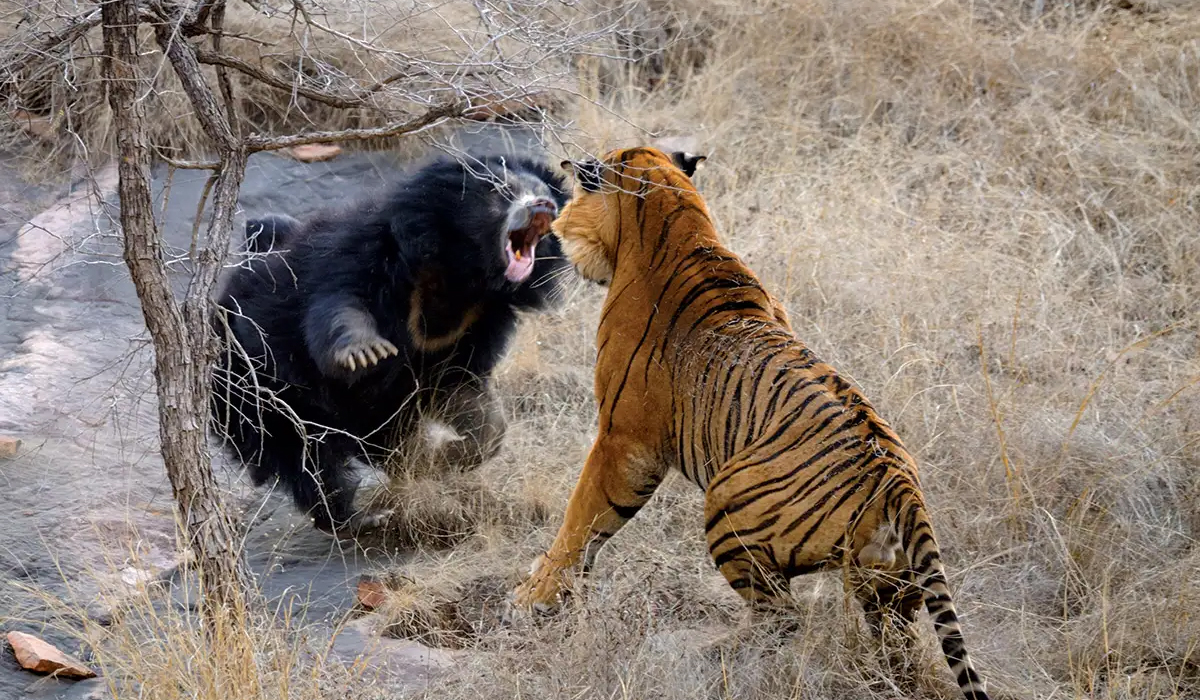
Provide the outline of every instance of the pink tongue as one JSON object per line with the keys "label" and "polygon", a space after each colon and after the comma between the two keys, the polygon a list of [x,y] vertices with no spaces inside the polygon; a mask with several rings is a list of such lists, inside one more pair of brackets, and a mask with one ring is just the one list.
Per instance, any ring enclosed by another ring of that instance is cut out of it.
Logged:
{"label": "pink tongue", "polygon": [[534,263],[534,254],[532,250],[522,256],[520,260],[516,258],[510,247],[507,250],[508,264],[505,273],[506,278],[510,281],[516,283],[523,282],[531,274]]}

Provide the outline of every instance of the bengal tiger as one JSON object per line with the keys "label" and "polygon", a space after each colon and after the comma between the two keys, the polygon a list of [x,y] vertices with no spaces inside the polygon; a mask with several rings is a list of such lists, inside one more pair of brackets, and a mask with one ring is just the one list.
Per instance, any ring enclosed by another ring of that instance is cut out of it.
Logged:
{"label": "bengal tiger", "polygon": [[612,151],[602,158],[561,164],[575,176],[575,194],[552,225],[582,277],[609,285],[598,328],[595,391],[599,407],[599,429],[552,546],[534,561],[530,576],[512,592],[513,611],[554,612],[578,575],[588,573],[600,548],[648,501],[672,464],[706,492],[706,538],[716,567],[754,610],[776,611],[785,606],[790,579],[801,574],[842,567],[875,635],[894,623],[908,644],[922,599],[932,619],[943,652],[965,698],[987,700],[985,686],[969,660],[912,456],[866,398],[796,338],[783,308],[742,261],[721,242],[704,201],[690,180],[703,157],[645,147]]}

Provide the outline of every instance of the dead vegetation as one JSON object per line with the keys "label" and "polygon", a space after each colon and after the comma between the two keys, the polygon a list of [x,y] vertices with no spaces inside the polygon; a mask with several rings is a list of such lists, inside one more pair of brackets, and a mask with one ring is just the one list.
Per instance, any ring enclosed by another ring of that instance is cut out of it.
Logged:
{"label": "dead vegetation", "polygon": [[[1200,694],[1200,630],[1193,613],[1200,588],[1197,380],[1200,374],[1196,321],[1200,288],[1200,13],[1186,5],[1043,5],[1040,21],[1032,21],[1033,2],[693,2],[664,2],[685,41],[666,46],[657,88],[592,67],[583,77],[578,121],[592,151],[665,137],[711,155],[698,179],[725,236],[787,304],[800,337],[861,384],[918,454],[973,657],[998,698],[1184,698]],[[895,697],[898,693],[855,631],[835,576],[794,582],[803,631],[788,647],[746,643],[718,662],[705,640],[740,623],[739,601],[710,566],[702,540],[700,493],[676,479],[603,552],[585,599],[571,615],[529,631],[499,630],[476,638],[479,652],[436,691],[448,697]],[[502,379],[509,408],[523,410],[489,483],[516,502],[535,481],[561,508],[586,455],[595,407],[568,398],[534,403],[528,390],[591,365],[594,327],[604,290],[580,287],[561,316],[530,324]],[[427,563],[512,561],[521,568],[551,541],[561,510],[548,523],[501,542],[467,543],[451,557],[431,554]],[[929,634],[922,660],[927,696],[954,697]]]}
{"label": "dead vegetation", "polygon": [[[650,51],[653,60],[634,66],[603,57],[578,58],[569,69],[574,99],[564,113],[588,139],[562,155],[666,138],[710,156],[697,178],[725,237],[784,301],[800,338],[861,385],[917,455],[972,657],[997,698],[1141,700],[1200,697],[1200,427],[1200,342],[1200,9],[1187,2],[1067,3],[1008,0],[645,0],[638,11],[667,19],[638,46],[614,46],[612,53]],[[594,329],[604,290],[580,284],[559,313],[528,320],[499,377],[511,428],[502,455],[472,475],[400,475],[391,497],[407,506],[398,523],[421,552],[395,576],[394,595],[383,609],[393,633],[470,651],[437,684],[417,694],[443,698],[889,698],[901,696],[861,635],[835,576],[813,576],[794,583],[802,631],[783,646],[743,628],[740,601],[713,569],[701,536],[701,493],[673,478],[601,556],[586,593],[570,613],[537,627],[507,629],[491,618],[496,584],[519,574],[549,542],[594,433],[590,382]],[[243,97],[256,128],[322,121],[325,111],[269,91]],[[923,696],[956,697],[929,630],[923,628]],[[285,35],[267,49],[247,40],[243,46],[282,66],[303,54]],[[46,113],[101,97],[59,96],[46,87]],[[155,138],[172,145],[189,138],[186,126],[164,122]],[[157,108],[170,115],[173,90],[161,86]],[[96,117],[92,143],[103,149],[103,118]],[[711,642],[716,635],[740,629],[739,641]],[[351,111],[338,119],[370,120],[369,110]]]}
{"label": "dead vegetation", "polygon": [[[288,1],[224,3],[220,28],[205,33],[221,36],[214,46],[196,44],[204,80],[215,86],[221,68],[231,74],[233,132],[259,138],[305,133],[381,128],[420,117],[440,105],[459,105],[453,112],[471,120],[536,118],[559,107],[569,70],[567,54],[589,39],[589,31],[607,35],[613,27],[603,7],[586,1],[566,18],[543,0],[527,0],[492,9],[465,0],[400,0],[382,3]],[[38,0],[0,9],[0,95],[7,107],[0,125],[0,145],[12,147],[32,141],[41,146],[36,154],[103,159],[115,149],[116,134],[101,72],[100,12],[97,6],[56,0]],[[202,162],[212,149],[177,74],[162,68],[165,58],[149,25],[138,30],[144,49],[139,55],[149,140],[159,157]],[[382,148],[412,148],[412,139],[382,138],[363,145]],[[143,21],[161,26],[152,7],[142,9]],[[191,37],[192,28],[166,28]]]}

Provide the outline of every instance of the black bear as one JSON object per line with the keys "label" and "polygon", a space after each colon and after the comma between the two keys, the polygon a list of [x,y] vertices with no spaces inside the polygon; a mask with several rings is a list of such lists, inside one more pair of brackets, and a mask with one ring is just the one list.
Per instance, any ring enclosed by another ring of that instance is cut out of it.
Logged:
{"label": "black bear", "polygon": [[571,270],[549,225],[570,196],[562,177],[530,157],[489,155],[434,160],[377,196],[343,209],[326,209],[303,222],[277,213],[246,222],[248,256],[234,270],[221,293],[213,324],[222,347],[213,375],[212,425],[229,452],[246,465],[256,486],[275,478],[289,490],[294,502],[323,532],[351,534],[378,523],[378,516],[354,511],[354,457],[380,458],[398,436],[412,436],[423,410],[439,410],[462,439],[449,443],[442,455],[446,461],[469,469],[497,452],[506,427],[488,380],[517,327],[518,310],[544,308],[562,293],[562,276]]}
{"label": "black bear", "polygon": [[267,214],[260,218],[247,220],[245,230],[245,244],[248,252],[255,253],[264,253],[285,248],[288,237],[303,227],[302,223],[287,214]]}

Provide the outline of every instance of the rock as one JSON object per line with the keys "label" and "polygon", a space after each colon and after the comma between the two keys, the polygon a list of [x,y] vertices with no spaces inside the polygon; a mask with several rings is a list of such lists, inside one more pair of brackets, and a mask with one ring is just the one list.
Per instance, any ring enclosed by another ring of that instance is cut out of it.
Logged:
{"label": "rock", "polygon": [[155,576],[152,572],[134,567],[127,567],[121,570],[120,575],[122,582],[131,587],[138,588],[147,583],[154,580]]}
{"label": "rock", "polygon": [[89,669],[80,661],[65,654],[52,645],[32,635],[16,631],[10,631],[7,635],[7,640],[11,646],[19,664],[25,669],[39,673],[53,674],[61,678],[94,678],[97,674]]}
{"label": "rock", "polygon": [[337,156],[342,152],[342,148],[335,144],[309,144],[292,147],[290,150],[292,157],[303,162],[317,162],[329,160]]}
{"label": "rock", "polygon": [[369,575],[362,575],[358,582],[356,592],[357,601],[361,607],[368,611],[374,610],[384,604],[387,598],[387,589],[383,582]]}
{"label": "rock", "polygon": [[109,689],[109,683],[107,679],[99,677],[83,680],[60,680],[48,675],[39,679],[24,689],[25,695],[39,700],[53,698],[57,700],[115,700]]}
{"label": "rock", "polygon": [[417,688],[425,687],[438,674],[455,665],[461,653],[430,647],[411,640],[396,639],[380,636],[376,628],[381,623],[371,620],[369,616],[343,625],[337,632],[331,648],[332,658],[355,669],[365,677],[374,677],[388,682],[394,689]]}
{"label": "rock", "polygon": [[85,609],[85,614],[88,620],[102,627],[108,627],[112,625],[117,621],[118,615],[117,607],[108,603],[96,601],[87,605]]}
{"label": "rock", "polygon": [[0,436],[0,458],[11,458],[16,456],[22,444],[21,440],[14,438]]}
{"label": "rock", "polygon": [[81,681],[76,686],[75,690],[81,693],[81,700],[112,700],[114,697],[110,691],[106,680],[99,678]]}

